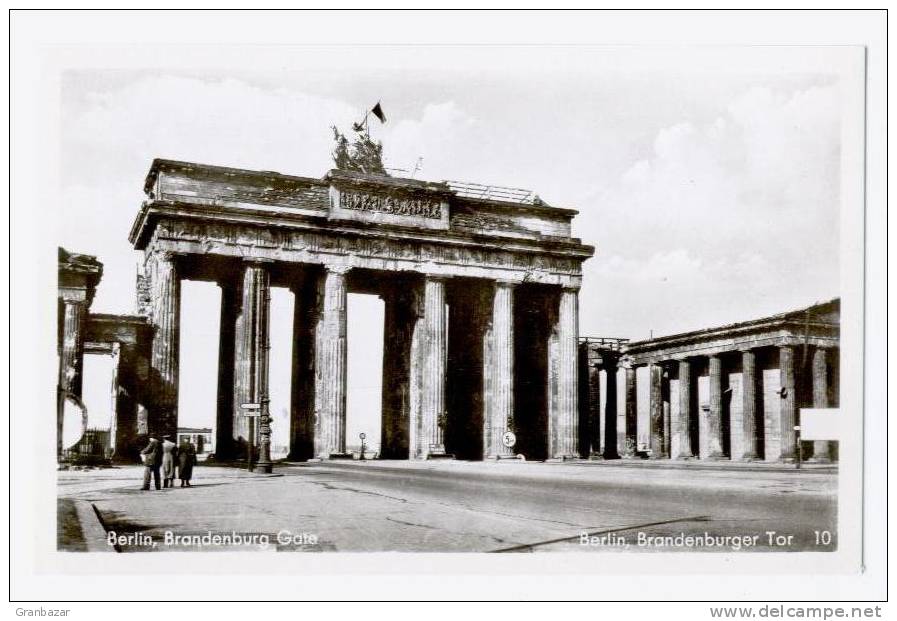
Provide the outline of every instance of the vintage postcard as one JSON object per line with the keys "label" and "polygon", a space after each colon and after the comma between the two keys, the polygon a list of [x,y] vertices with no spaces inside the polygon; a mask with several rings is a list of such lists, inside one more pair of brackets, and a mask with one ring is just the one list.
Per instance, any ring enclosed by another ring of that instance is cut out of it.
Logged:
{"label": "vintage postcard", "polygon": [[42,513],[38,568],[63,574],[188,572],[303,574],[640,572],[678,565],[684,572],[819,575],[860,572],[864,564],[863,507],[864,162],[867,53],[863,45],[530,45],[303,43],[288,45],[63,45],[40,48],[38,85],[47,167],[42,186],[41,304],[33,310],[50,348],[30,368],[40,372],[38,406],[11,414],[17,428],[32,426],[34,458],[53,485],[30,492]]}

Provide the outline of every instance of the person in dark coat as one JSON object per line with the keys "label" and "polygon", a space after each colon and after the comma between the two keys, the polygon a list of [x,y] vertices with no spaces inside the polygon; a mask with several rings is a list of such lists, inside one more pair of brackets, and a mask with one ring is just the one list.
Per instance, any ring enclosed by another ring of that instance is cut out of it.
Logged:
{"label": "person in dark coat", "polygon": [[181,483],[181,487],[191,487],[190,481],[192,477],[192,471],[196,461],[196,453],[195,446],[186,438],[181,444],[178,451],[178,474]]}
{"label": "person in dark coat", "polygon": [[144,473],[144,477],[142,491],[150,491],[150,481],[153,477],[156,491],[161,489],[161,482],[160,471],[162,460],[162,448],[161,444],[156,438],[151,436],[148,445],[140,452],[145,466]]}

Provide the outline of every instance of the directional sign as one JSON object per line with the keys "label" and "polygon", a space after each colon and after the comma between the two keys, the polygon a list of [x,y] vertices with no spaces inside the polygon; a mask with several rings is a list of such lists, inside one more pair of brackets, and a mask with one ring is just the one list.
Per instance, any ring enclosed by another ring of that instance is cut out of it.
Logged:
{"label": "directional sign", "polygon": [[510,431],[506,431],[502,436],[502,441],[505,447],[511,448],[515,446],[516,442],[516,435]]}

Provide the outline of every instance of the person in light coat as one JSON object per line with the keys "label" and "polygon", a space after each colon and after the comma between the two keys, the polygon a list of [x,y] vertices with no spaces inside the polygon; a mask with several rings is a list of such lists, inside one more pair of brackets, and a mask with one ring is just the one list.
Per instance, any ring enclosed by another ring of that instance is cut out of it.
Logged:
{"label": "person in light coat", "polygon": [[175,472],[177,452],[177,447],[170,435],[164,435],[162,445],[162,463],[161,467],[163,480],[164,480],[163,487],[167,488],[174,487],[173,483],[175,476]]}

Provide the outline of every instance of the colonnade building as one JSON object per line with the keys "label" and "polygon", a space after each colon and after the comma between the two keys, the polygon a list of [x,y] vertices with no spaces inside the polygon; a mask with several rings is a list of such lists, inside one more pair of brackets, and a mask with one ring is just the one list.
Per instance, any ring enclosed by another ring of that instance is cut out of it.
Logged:
{"label": "colonnade building", "polygon": [[[752,461],[788,461],[796,458],[796,431],[800,408],[837,408],[839,403],[840,299],[836,299],[794,311],[735,324],[635,342],[615,339],[581,339],[580,366],[589,379],[584,391],[583,416],[590,431],[581,438],[582,452],[607,457],[644,455],[656,458]],[[837,441],[802,442],[802,457],[826,462],[837,458]],[[647,418],[638,416],[638,368],[648,367],[643,379],[649,380]],[[616,379],[619,369],[625,374],[625,415],[617,419]],[[606,373],[605,411],[600,411],[600,373]]]}

